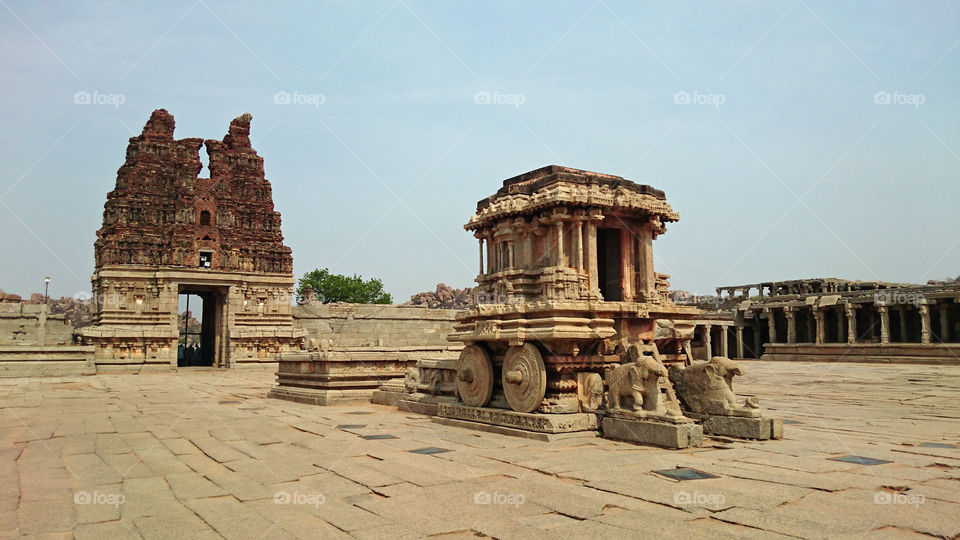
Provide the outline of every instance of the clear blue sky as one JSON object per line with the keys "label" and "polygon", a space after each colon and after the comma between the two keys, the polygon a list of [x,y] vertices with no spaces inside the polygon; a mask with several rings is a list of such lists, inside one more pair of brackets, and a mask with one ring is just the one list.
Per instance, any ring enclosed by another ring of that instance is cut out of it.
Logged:
{"label": "clear blue sky", "polygon": [[[89,291],[96,231],[130,136],[137,135],[153,109],[164,107],[177,117],[176,137],[222,138],[232,118],[250,111],[254,146],[263,158],[298,276],[317,267],[381,278],[399,302],[442,281],[457,288],[471,285],[477,269],[477,242],[462,229],[480,199],[489,195],[508,177],[552,163],[620,175],[662,189],[682,219],[655,243],[657,271],[672,274],[673,287],[706,294],[719,285],[819,276],[911,282],[960,275],[960,6],[954,2],[616,2],[429,2],[408,0],[230,4],[215,0],[176,2],[0,2],[0,288],[20,295],[42,290],[44,275],[52,276],[51,296]],[[273,95],[281,90],[303,103],[277,104]],[[75,104],[76,92],[88,92],[96,103]]]}

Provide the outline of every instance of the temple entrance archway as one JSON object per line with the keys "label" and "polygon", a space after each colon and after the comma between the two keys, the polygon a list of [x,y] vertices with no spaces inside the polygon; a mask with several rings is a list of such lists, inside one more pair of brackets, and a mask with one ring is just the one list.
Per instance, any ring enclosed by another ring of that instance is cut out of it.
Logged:
{"label": "temple entrance archway", "polygon": [[228,290],[224,287],[180,284],[179,288],[178,305],[178,328],[177,367],[205,366],[206,367],[226,365],[225,341],[223,333],[224,325],[225,302]]}

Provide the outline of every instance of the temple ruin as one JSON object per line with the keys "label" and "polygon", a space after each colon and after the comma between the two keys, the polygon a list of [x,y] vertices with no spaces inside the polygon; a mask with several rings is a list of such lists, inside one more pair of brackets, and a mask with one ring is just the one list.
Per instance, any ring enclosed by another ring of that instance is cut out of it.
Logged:
{"label": "temple ruin", "polygon": [[700,446],[704,432],[758,439],[778,438],[782,433],[781,421],[764,416],[755,399],[738,404],[732,390],[731,378],[744,372],[730,359],[716,357],[710,362],[694,363],[689,345],[698,309],[675,304],[670,298],[668,276],[654,271],[652,243],[677,217],[662,191],[615,176],[551,165],[506,180],[496,194],[479,202],[476,213],[465,226],[479,242],[479,271],[474,306],[459,313],[450,339],[465,345],[454,365],[420,362],[405,380],[384,385],[373,401],[436,416],[435,421],[475,429],[547,438],[576,431],[600,431],[607,437],[673,448]]}
{"label": "temple ruin", "polygon": [[[130,369],[170,369],[178,366],[178,342],[184,343],[178,325],[178,300],[181,295],[197,295],[203,300],[202,327],[198,337],[198,365],[230,367],[274,361],[278,353],[301,345],[305,332],[294,328],[291,308],[293,281],[291,249],[283,244],[280,214],[274,210],[271,185],[264,177],[263,160],[251,146],[249,135],[251,115],[245,114],[232,121],[224,140],[174,139],[174,117],[164,109],[154,111],[140,135],[129,139],[125,162],[118,171],[115,189],[107,195],[102,225],[95,244],[95,271],[92,279],[95,311],[94,325],[80,330],[81,343],[95,346],[94,358],[98,371]],[[209,161],[210,178],[198,178],[202,165],[198,151],[205,146]]]}
{"label": "temple ruin", "polygon": [[[735,347],[743,354],[744,341],[753,343],[752,351],[761,352],[764,360],[811,360],[834,361],[845,359],[850,361],[944,363],[954,363],[960,352],[960,284],[954,283],[919,285],[827,279],[809,279],[717,288],[718,295],[724,294],[737,300],[733,324]],[[760,294],[750,296],[755,289]]]}

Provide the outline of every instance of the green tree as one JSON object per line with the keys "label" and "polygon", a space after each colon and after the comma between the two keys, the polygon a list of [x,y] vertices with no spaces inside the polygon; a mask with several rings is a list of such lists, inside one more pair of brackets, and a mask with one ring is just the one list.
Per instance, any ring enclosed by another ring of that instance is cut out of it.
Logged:
{"label": "green tree", "polygon": [[365,281],[358,275],[350,276],[330,273],[327,268],[310,271],[298,280],[297,295],[302,298],[306,285],[312,286],[316,298],[323,303],[339,302],[373,304],[393,304],[392,296],[383,290],[383,285],[380,279],[372,279]]}

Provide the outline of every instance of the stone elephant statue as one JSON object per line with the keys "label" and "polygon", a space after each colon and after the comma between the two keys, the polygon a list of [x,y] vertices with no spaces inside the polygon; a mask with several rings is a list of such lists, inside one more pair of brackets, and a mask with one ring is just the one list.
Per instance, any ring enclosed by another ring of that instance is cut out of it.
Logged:
{"label": "stone elephant statue", "polygon": [[631,407],[633,412],[648,411],[661,411],[662,407],[659,401],[660,392],[658,381],[659,377],[668,375],[666,368],[655,357],[641,354],[639,348],[635,345],[627,348],[626,355],[628,362],[607,370],[605,376],[608,389],[608,408],[612,410],[622,410],[625,399],[631,401]]}
{"label": "stone elephant statue", "polygon": [[686,367],[672,366],[669,371],[669,378],[684,410],[695,413],[722,415],[733,415],[739,410],[760,408],[755,399],[747,399],[745,408],[738,406],[736,396],[733,391],[732,384],[733,377],[743,375],[744,371],[737,363],[725,357],[717,356],[706,362],[696,362]]}

